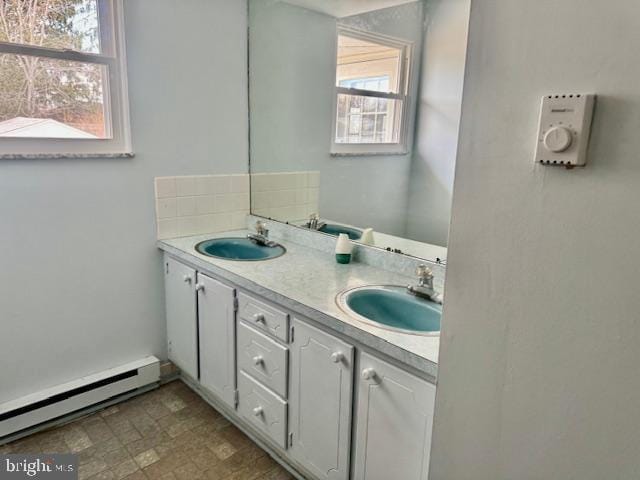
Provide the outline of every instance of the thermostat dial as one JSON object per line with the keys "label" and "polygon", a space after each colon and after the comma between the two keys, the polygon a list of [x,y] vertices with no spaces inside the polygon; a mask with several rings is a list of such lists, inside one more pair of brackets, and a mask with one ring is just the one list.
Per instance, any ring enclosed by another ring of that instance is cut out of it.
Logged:
{"label": "thermostat dial", "polygon": [[549,129],[544,136],[543,142],[546,149],[552,152],[557,153],[566,151],[571,145],[573,140],[572,133],[568,128],[557,126]]}

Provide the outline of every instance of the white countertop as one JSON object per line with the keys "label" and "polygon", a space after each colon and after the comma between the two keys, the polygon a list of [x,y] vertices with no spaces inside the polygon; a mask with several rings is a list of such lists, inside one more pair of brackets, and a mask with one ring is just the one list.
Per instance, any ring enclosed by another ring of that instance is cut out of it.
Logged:
{"label": "white countertop", "polygon": [[333,255],[288,241],[280,241],[277,237],[271,239],[282,244],[288,251],[278,258],[261,261],[237,261],[214,258],[200,254],[194,248],[197,243],[212,238],[245,237],[249,230],[236,231],[179,238],[158,241],[159,248],[185,261],[206,272],[225,277],[239,286],[262,296],[328,327],[343,333],[371,348],[382,352],[435,378],[437,373],[437,362],[439,350],[439,337],[414,335],[395,332],[364,323],[348,315],[337,306],[335,299],[337,294],[347,289],[367,285],[405,285],[415,282],[414,278],[359,263],[353,263],[345,265],[337,264]]}

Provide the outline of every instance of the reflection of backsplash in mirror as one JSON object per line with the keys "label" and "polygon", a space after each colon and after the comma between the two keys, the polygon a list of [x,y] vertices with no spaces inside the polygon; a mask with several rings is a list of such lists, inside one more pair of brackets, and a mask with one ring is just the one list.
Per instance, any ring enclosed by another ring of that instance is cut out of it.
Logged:
{"label": "reflection of backsplash in mirror", "polygon": [[249,26],[251,173],[259,175],[271,172],[318,171],[321,179],[316,205],[291,203],[291,193],[274,198],[256,190],[257,183],[252,184],[252,213],[287,222],[306,221],[310,213],[320,213],[320,223],[328,224],[329,233],[335,233],[342,224],[360,231],[373,227],[375,245],[434,260],[446,257],[446,244],[464,72],[469,0],[437,0],[368,2],[328,2],[324,0],[249,0]]}
{"label": "reflection of backsplash in mirror", "polygon": [[318,213],[319,202],[320,172],[316,171],[293,171],[289,172],[263,173],[255,173],[251,175],[251,187],[252,191],[251,208],[254,214],[287,222],[297,222],[307,218],[314,213]]}

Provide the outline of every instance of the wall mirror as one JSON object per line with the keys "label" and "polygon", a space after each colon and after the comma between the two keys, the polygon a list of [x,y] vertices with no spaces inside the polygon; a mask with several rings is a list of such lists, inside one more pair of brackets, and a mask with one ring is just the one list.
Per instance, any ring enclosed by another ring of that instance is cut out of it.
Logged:
{"label": "wall mirror", "polygon": [[352,240],[434,261],[446,261],[446,247],[463,83],[470,0],[249,0],[249,60],[251,213],[329,235],[346,232]]}

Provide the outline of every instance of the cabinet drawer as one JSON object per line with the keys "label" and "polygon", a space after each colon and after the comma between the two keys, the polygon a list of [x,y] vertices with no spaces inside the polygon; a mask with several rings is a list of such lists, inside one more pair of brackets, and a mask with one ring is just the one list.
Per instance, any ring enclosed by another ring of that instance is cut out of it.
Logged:
{"label": "cabinet drawer", "polygon": [[288,349],[265,335],[242,322],[238,322],[237,337],[237,355],[239,368],[243,370],[285,398],[287,394],[287,381]]}
{"label": "cabinet drawer", "polygon": [[272,392],[267,389],[243,372],[240,372],[238,378],[238,413],[267,436],[272,439],[283,448],[286,448],[286,441],[287,427],[286,423],[287,415],[287,403]]}
{"label": "cabinet drawer", "polygon": [[289,318],[288,314],[275,308],[244,293],[238,294],[238,316],[245,321],[283,341],[288,343],[288,322]]}

